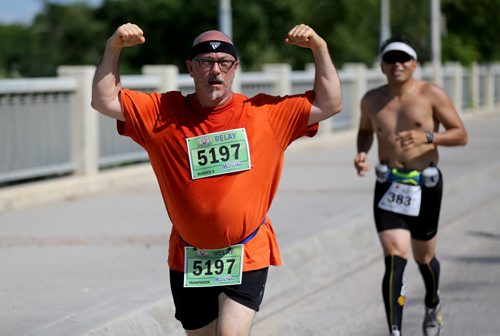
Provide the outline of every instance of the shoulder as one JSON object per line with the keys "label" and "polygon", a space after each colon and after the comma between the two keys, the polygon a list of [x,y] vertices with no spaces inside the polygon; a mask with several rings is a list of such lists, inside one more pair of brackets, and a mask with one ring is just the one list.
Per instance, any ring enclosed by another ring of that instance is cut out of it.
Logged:
{"label": "shoulder", "polygon": [[447,94],[446,93],[443,88],[431,82],[423,80],[419,80],[418,82],[420,91],[422,94],[430,95],[443,94]]}
{"label": "shoulder", "polygon": [[443,101],[444,100],[449,100],[449,97],[447,92],[441,87],[433,83],[427,81],[421,80],[419,82],[419,91],[422,96],[424,96],[432,101],[434,101],[438,103]]}
{"label": "shoulder", "polygon": [[256,95],[251,98],[247,98],[246,102],[250,102],[253,105],[257,106],[271,104],[301,104],[307,101],[312,104],[314,100],[314,91],[308,91],[301,94],[297,94],[281,96],[269,95],[270,94],[260,93]]}
{"label": "shoulder", "polygon": [[388,96],[388,85],[385,85],[372,89],[365,93],[361,100],[361,104],[362,110],[382,101],[386,100]]}
{"label": "shoulder", "polygon": [[169,91],[162,93],[152,93],[151,99],[157,103],[160,108],[178,108],[186,103],[189,96],[184,96],[181,92],[177,91]]}
{"label": "shoulder", "polygon": [[177,101],[182,101],[187,98],[179,91],[169,91],[158,95],[163,99]]}
{"label": "shoulder", "polygon": [[365,93],[363,97],[362,96],[362,100],[366,101],[370,101],[379,99],[383,97],[387,96],[388,90],[388,85],[384,85],[379,87],[372,89]]}
{"label": "shoulder", "polygon": [[121,89],[121,96],[126,96],[132,99],[137,100],[148,100],[146,99],[161,100],[165,99],[172,100],[181,100],[185,98],[180,91],[171,91],[163,93],[153,92],[144,92],[136,90],[126,89]]}
{"label": "shoulder", "polygon": [[[263,103],[271,103],[277,101],[283,97],[277,96],[275,96],[263,93],[259,93],[252,97],[245,100],[245,102],[254,103],[258,103],[256,102]],[[254,105],[258,105],[260,104],[256,104]]]}

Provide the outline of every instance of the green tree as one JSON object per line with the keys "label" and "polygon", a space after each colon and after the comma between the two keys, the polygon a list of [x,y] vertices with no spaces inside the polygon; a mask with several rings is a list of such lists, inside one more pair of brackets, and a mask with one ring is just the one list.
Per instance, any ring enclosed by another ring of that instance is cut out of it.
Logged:
{"label": "green tree", "polygon": [[[106,41],[119,25],[128,22],[134,22],[144,29],[147,45],[128,49],[123,54],[121,64],[123,73],[138,73],[143,64],[175,64],[183,71],[192,40],[196,35],[205,30],[218,28],[218,10],[219,0],[104,0],[96,9],[83,2],[68,4],[53,3],[49,0],[42,0],[44,6],[30,27],[16,25],[0,26],[0,76],[54,76],[58,65],[67,64],[96,64],[102,55]],[[284,44],[284,37],[292,26],[299,23],[306,23],[312,27],[327,41],[336,65],[340,68],[345,62],[363,62],[369,66],[377,59],[380,23],[380,0],[232,0],[233,38],[239,51],[243,69],[247,71],[258,71],[263,63],[286,62],[291,64],[294,69],[303,69],[305,64],[312,61],[311,52]],[[443,28],[442,49],[443,61],[458,61],[463,63],[499,61],[500,57],[499,44],[495,43],[500,26],[497,16],[500,0],[441,0],[445,24]],[[429,61],[431,57],[429,0],[392,0],[391,5],[391,30],[393,35],[405,35],[414,42],[421,62]]]}
{"label": "green tree", "polygon": [[31,47],[31,65],[30,70],[31,74],[36,76],[45,75],[54,75],[58,65],[95,64],[100,56],[100,51],[95,42],[104,40],[104,26],[100,21],[95,20],[92,8],[84,3],[79,3],[71,5],[65,5],[46,2],[43,11],[37,15],[31,28],[34,38]]}
{"label": "green tree", "polygon": [[308,20],[314,24],[315,29],[325,38],[329,45],[335,61],[338,67],[347,62],[363,62],[371,66],[377,55],[380,17],[379,0],[339,0],[335,1],[323,0],[318,0],[310,9],[304,11],[309,13]]}
{"label": "green tree", "polygon": [[430,21],[430,1],[399,0],[397,1],[391,1],[391,33],[395,36],[405,36],[411,40],[418,54],[419,62],[427,62],[432,58],[432,54],[430,38],[431,38]]}
{"label": "green tree", "polygon": [[498,17],[500,6],[500,0],[442,0],[442,11],[446,21],[447,30],[442,42],[443,50],[443,60],[449,60],[458,61],[464,64],[469,64],[474,61],[483,62],[491,62],[500,60],[500,49],[498,41],[498,35],[500,32],[500,21]]}
{"label": "green tree", "polygon": [[[123,73],[132,72],[137,72],[143,64],[176,64],[181,70],[185,70],[185,61],[188,55],[191,43],[195,36],[204,30],[217,29],[217,0],[206,1],[150,0],[139,3],[135,0],[104,0],[102,6],[97,9],[96,18],[102,22],[106,22],[106,29],[109,37],[119,25],[128,22],[135,23],[143,29],[146,40],[146,45],[128,49],[122,56],[121,65]],[[105,48],[105,38],[99,45],[101,51]]]}
{"label": "green tree", "polygon": [[289,29],[296,23],[297,11],[295,5],[297,1],[293,0],[289,1],[283,0],[235,0],[232,2],[233,14],[233,39],[241,55],[243,68],[246,70],[260,70],[260,66],[265,63],[288,62],[292,60],[297,53],[296,48],[286,45],[284,41],[285,36]]}
{"label": "green tree", "polygon": [[31,44],[32,38],[30,29],[20,25],[9,25],[5,26],[0,26],[0,39],[1,43],[0,62],[0,77],[20,77],[28,72],[26,68],[26,56],[29,52],[29,47]]}
{"label": "green tree", "polygon": [[[233,0],[235,30],[234,28],[235,41],[243,56],[245,65],[252,69],[258,69],[262,63],[275,62],[283,62],[290,63],[295,69],[303,69],[305,64],[312,61],[311,53],[298,48],[289,46],[284,43],[284,38],[286,34],[295,24],[304,23],[309,25],[327,41],[333,58],[339,67],[346,62],[361,62],[372,63],[376,55],[379,17],[378,0],[317,0],[313,1],[295,0]],[[373,29],[376,22],[377,29]]]}

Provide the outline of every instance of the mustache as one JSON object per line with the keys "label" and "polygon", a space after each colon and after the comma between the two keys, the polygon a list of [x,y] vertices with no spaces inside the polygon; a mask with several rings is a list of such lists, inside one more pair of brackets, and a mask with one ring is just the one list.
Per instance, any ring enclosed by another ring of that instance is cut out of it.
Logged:
{"label": "mustache", "polygon": [[223,84],[225,83],[223,79],[217,76],[212,76],[208,78],[208,83],[212,85],[213,84]]}

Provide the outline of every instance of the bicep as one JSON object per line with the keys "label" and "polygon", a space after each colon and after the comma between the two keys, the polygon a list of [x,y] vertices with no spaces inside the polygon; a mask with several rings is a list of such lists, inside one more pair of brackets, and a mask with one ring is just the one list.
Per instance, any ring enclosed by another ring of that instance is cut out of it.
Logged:
{"label": "bicep", "polygon": [[97,80],[97,75],[94,78],[92,89],[92,97],[91,106],[97,111],[112,118],[119,120],[124,121],[124,117],[120,100],[120,93],[121,85],[111,85],[108,80]]}
{"label": "bicep", "polygon": [[442,89],[438,87],[433,87],[431,91],[432,93],[433,108],[434,116],[440,124],[442,124],[445,129],[456,128],[463,128],[463,123],[453,103],[446,92]]}
{"label": "bicep", "polygon": [[325,118],[322,114],[322,113],[321,109],[317,106],[316,101],[317,100],[314,100],[310,107],[308,123],[309,126],[313,124],[321,121],[325,119]]}
{"label": "bicep", "polygon": [[311,104],[311,107],[309,113],[308,125],[311,125],[325,120],[340,112],[340,109],[336,110],[329,111],[325,111],[320,108],[315,99]]}
{"label": "bicep", "polygon": [[117,120],[124,121],[125,121],[125,119],[122,108],[120,99],[118,94],[117,98],[108,102],[104,110],[100,112],[108,116]]}

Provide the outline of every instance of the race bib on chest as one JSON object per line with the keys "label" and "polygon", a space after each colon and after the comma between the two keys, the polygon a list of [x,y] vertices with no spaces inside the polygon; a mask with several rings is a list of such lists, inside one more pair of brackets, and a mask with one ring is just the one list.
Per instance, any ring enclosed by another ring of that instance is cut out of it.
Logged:
{"label": "race bib on chest", "polygon": [[242,171],[250,169],[251,165],[250,154],[247,136],[244,128],[230,130],[203,135],[186,139],[187,143],[191,173],[192,179],[196,179],[230,173]]}
{"label": "race bib on chest", "polygon": [[417,217],[419,215],[421,202],[421,187],[393,182],[379,202],[377,207],[388,211],[405,215]]}
{"label": "race bib on chest", "polygon": [[199,249],[194,247],[186,246],[185,252],[184,287],[209,287],[241,284],[242,277],[244,244],[238,244],[226,248],[218,249]]}

